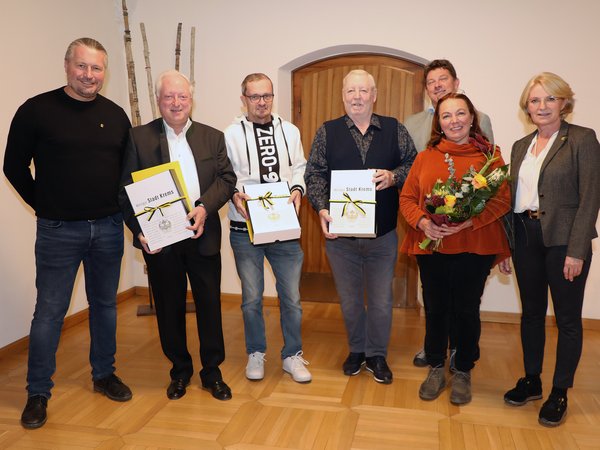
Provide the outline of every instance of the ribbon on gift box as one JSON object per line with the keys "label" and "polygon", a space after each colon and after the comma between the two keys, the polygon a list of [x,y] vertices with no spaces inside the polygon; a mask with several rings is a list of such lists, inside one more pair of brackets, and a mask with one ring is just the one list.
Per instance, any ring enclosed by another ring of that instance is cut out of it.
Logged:
{"label": "ribbon on gift box", "polygon": [[273,195],[271,191],[267,191],[263,196],[261,196],[254,198],[247,199],[246,201],[260,201],[264,209],[269,209],[269,207],[274,205],[272,199],[283,198],[288,198],[291,196],[289,195]]}
{"label": "ribbon on gift box", "polygon": [[376,204],[376,201],[360,200],[362,199],[353,200],[347,192],[344,192],[343,195],[346,200],[337,200],[329,199],[330,203],[344,203],[341,216],[343,217],[346,213],[347,209],[350,204],[354,205],[356,208],[363,216],[366,215],[366,211],[358,204]]}
{"label": "ribbon on gift box", "polygon": [[166,208],[179,201],[183,201],[187,197],[183,196],[174,200],[166,202],[162,204],[155,207],[145,207],[143,211],[135,214],[135,218],[143,215],[149,213],[148,221],[151,220],[156,211],[160,212],[163,217],[164,215],[161,209]]}

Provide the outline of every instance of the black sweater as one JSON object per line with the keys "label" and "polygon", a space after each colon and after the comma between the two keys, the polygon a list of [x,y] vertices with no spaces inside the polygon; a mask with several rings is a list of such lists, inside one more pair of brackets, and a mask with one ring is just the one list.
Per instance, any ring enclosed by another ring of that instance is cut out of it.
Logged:
{"label": "black sweater", "polygon": [[[131,125],[127,116],[121,107],[99,94],[93,101],[78,101],[68,96],[62,87],[39,95],[28,100],[18,109],[11,124],[4,160],[4,173],[19,194],[35,211],[37,216],[49,219],[64,220],[84,220],[105,217],[119,211],[118,196],[122,157]],[[30,166],[33,159],[34,167]]]}

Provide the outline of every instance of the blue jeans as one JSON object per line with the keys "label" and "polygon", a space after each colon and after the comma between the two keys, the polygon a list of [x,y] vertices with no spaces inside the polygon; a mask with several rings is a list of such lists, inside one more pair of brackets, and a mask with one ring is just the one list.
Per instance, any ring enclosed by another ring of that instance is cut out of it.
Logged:
{"label": "blue jeans", "polygon": [[258,352],[266,353],[266,346],[265,327],[263,315],[264,267],[264,257],[269,261],[276,279],[276,288],[280,302],[280,320],[284,343],[281,353],[282,358],[292,356],[302,349],[301,330],[302,309],[301,309],[299,288],[303,259],[303,253],[298,240],[271,243],[254,246],[250,241],[247,233],[230,231],[230,241],[234,254],[237,271],[242,285],[242,308],[245,331],[246,349],[248,354]]}
{"label": "blue jeans", "polygon": [[[374,239],[358,238],[339,238],[332,240],[326,240],[326,251],[336,285],[345,322],[350,352],[357,353],[365,352],[367,357],[376,356],[387,356],[387,349],[391,330],[393,297],[392,292],[392,284],[397,253],[398,241],[396,231],[394,230]],[[367,306],[365,309],[364,298],[365,291],[367,298]]]}
{"label": "blue jeans", "polygon": [[74,283],[79,266],[83,261],[86,293],[89,306],[89,323],[91,343],[89,356],[94,380],[111,375],[115,370],[114,366],[116,347],[116,298],[123,252],[123,220],[120,212],[112,216],[94,220],[72,221],[51,220],[42,218],[37,218],[37,237],[35,245],[37,299],[30,332],[27,383],[28,396],[41,395],[49,398],[54,384],[51,379],[56,369],[56,354],[63,322],[70,303]]}

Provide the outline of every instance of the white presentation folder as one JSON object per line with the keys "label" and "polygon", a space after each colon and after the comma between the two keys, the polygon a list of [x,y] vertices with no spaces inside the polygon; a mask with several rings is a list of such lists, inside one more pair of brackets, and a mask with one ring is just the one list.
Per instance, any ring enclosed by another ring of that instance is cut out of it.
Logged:
{"label": "white presentation folder", "polygon": [[329,232],[344,237],[352,237],[371,238],[376,237],[376,224],[375,220],[376,200],[376,194],[375,185],[372,181],[375,170],[331,170],[330,197],[330,208],[329,213],[333,220],[329,225]]}
{"label": "white presentation folder", "polygon": [[167,170],[124,187],[128,196],[143,233],[148,240],[148,248],[153,251],[194,236],[194,231],[185,228],[191,224],[187,218],[188,210],[185,196],[174,170]]}
{"label": "white presentation folder", "polygon": [[287,182],[275,182],[250,185],[244,185],[244,191],[252,198],[245,203],[249,219],[247,222],[250,238],[254,245],[297,239],[301,236],[301,230],[297,214],[293,203],[288,203],[290,195],[290,190]]}

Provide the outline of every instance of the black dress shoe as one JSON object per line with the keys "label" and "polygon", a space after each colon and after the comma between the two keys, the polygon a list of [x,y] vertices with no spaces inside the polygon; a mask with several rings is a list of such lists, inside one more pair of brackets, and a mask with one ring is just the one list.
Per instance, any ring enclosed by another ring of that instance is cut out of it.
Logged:
{"label": "black dress shoe", "polygon": [[99,392],[107,396],[109,399],[122,402],[130,400],[132,397],[132,393],[128,386],[123,383],[120,378],[113,374],[106,377],[93,381],[94,391]]}
{"label": "black dress shoe", "polygon": [[231,390],[227,384],[224,381],[220,380],[212,383],[202,383],[202,387],[210,391],[213,397],[219,400],[228,400],[232,398]]}
{"label": "black dress shoe", "polygon": [[177,379],[171,381],[168,387],[166,392],[169,399],[174,400],[179,399],[186,394],[186,388],[189,384],[189,380]]}
{"label": "black dress shoe", "polygon": [[47,414],[46,412],[48,399],[41,395],[29,396],[21,417],[21,423],[24,428],[33,429],[43,426],[46,422],[47,418]]}

